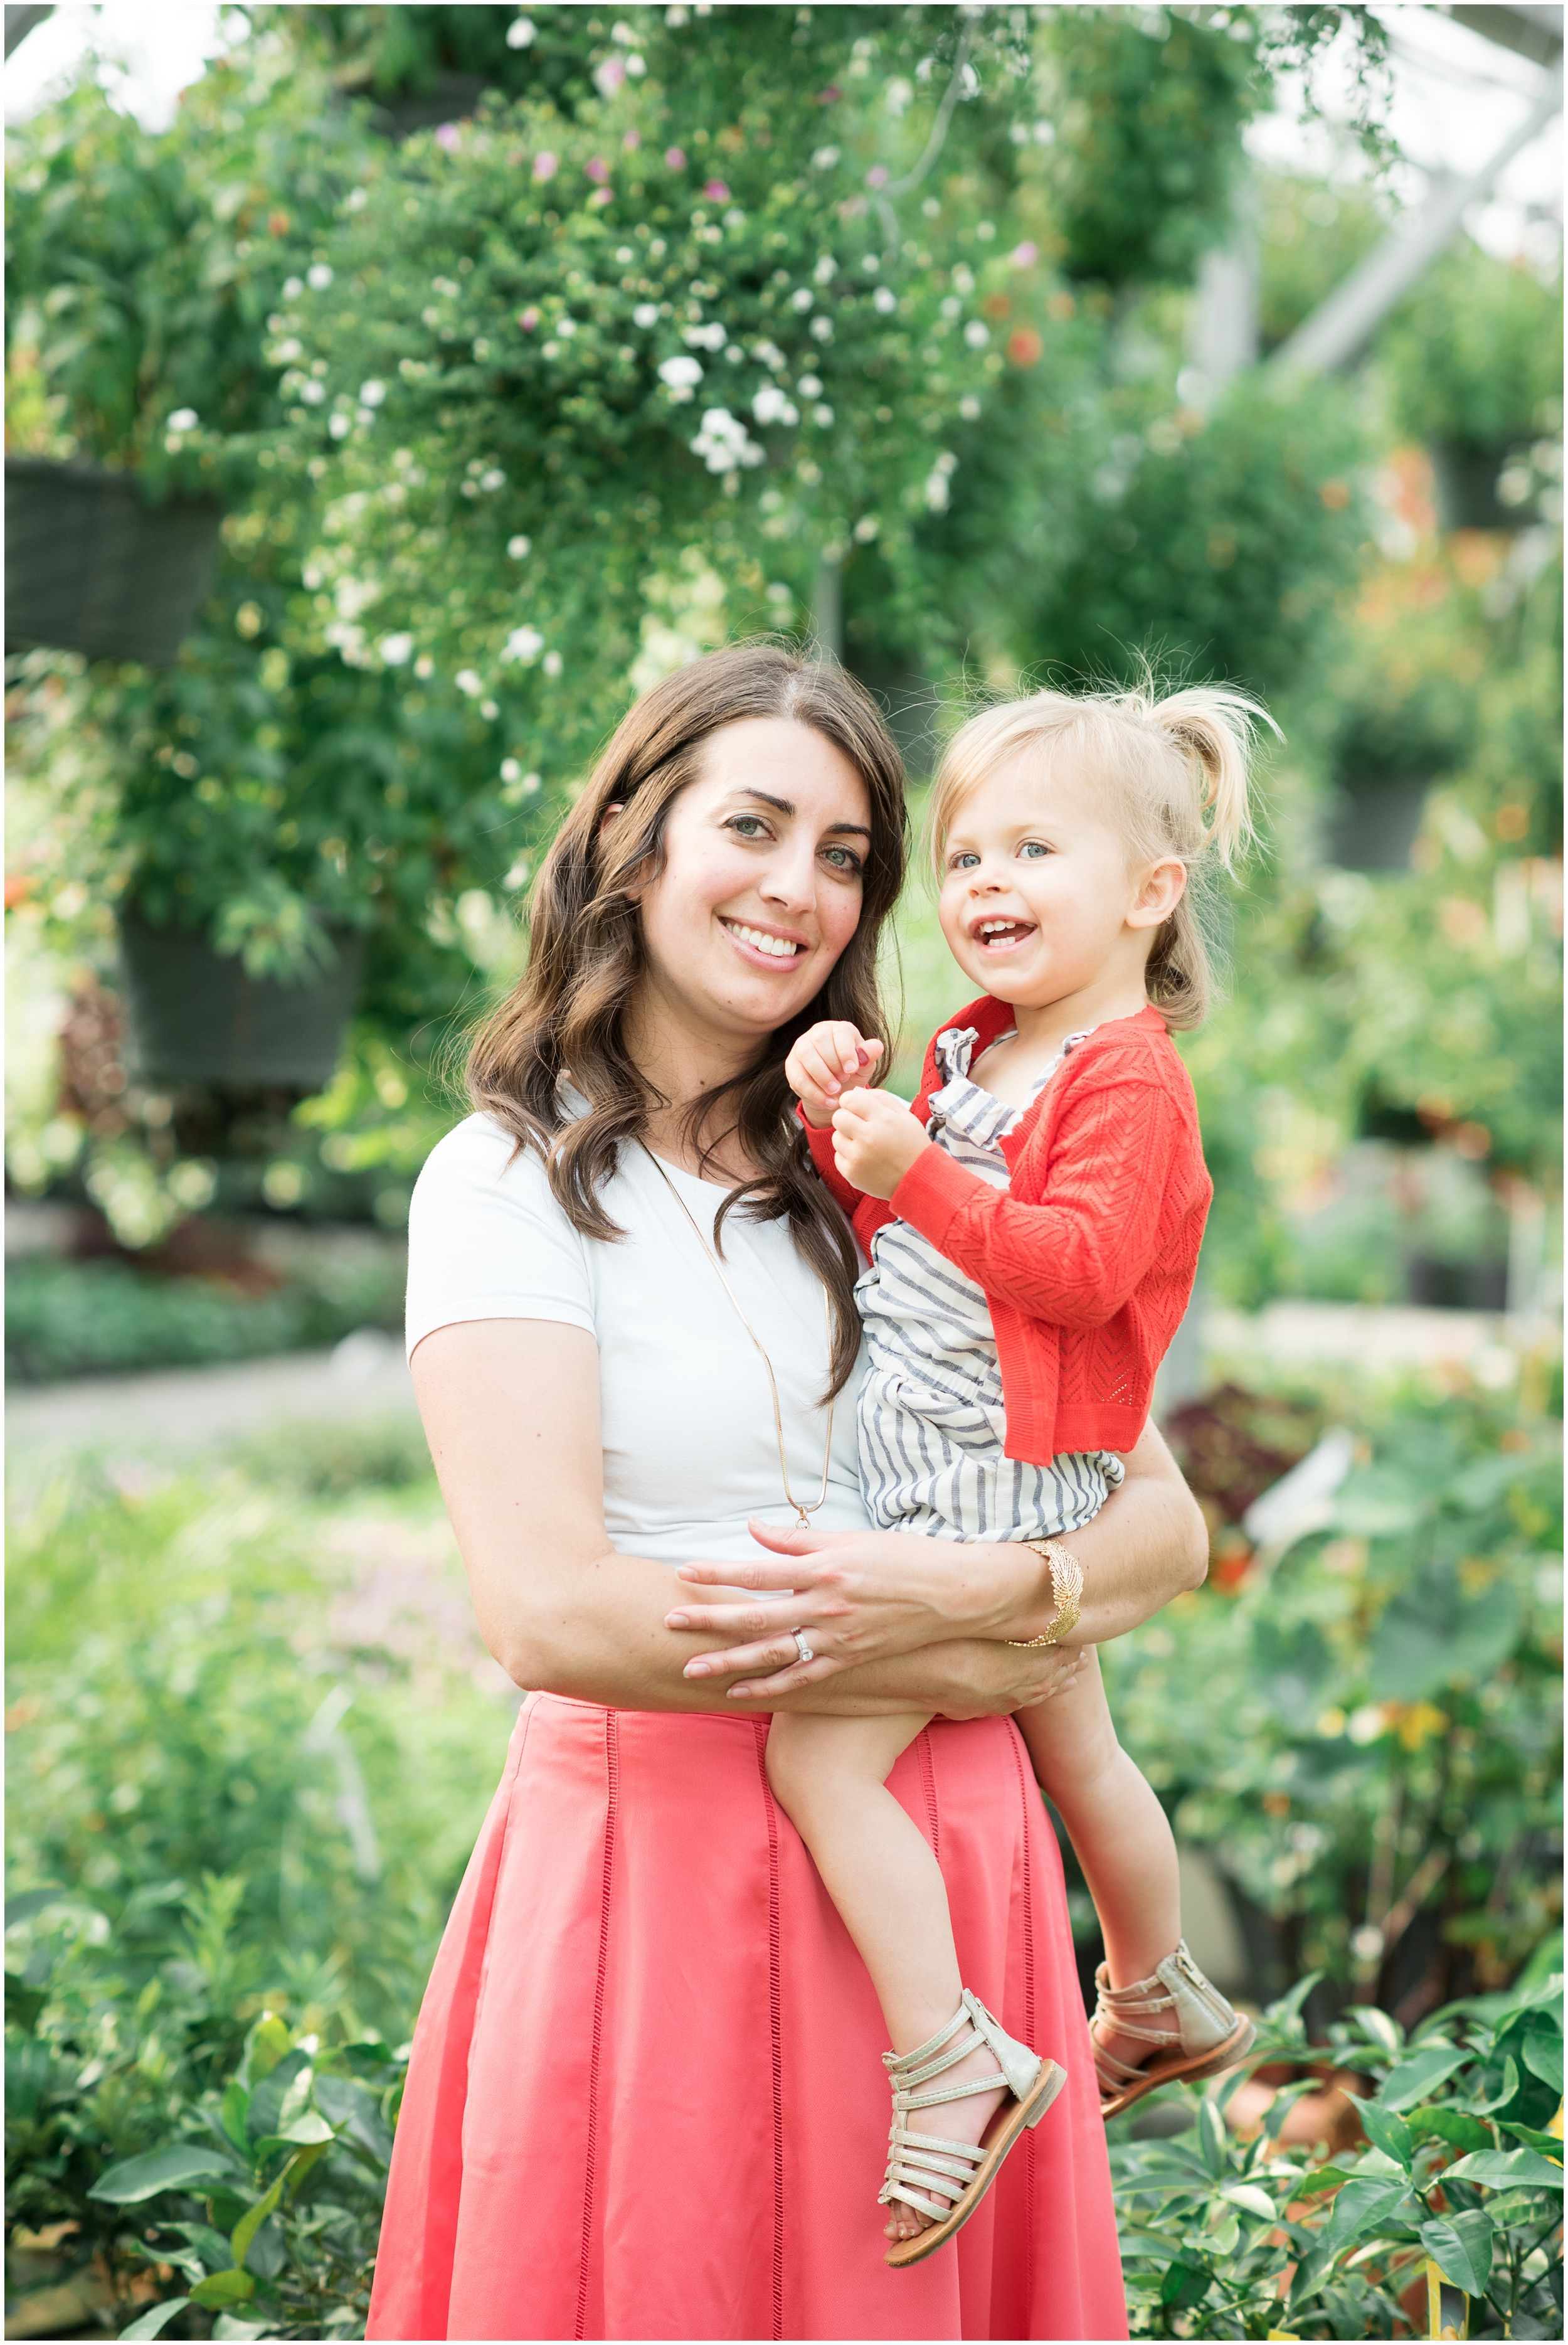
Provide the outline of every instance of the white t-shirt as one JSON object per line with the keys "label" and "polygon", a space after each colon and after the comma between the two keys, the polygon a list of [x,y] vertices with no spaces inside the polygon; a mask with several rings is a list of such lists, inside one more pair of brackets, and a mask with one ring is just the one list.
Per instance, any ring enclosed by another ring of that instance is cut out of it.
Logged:
{"label": "white t-shirt", "polygon": [[[555,1321],[587,1330],[599,1344],[605,1528],[616,1550],[664,1560],[756,1560],[764,1552],[745,1531],[749,1515],[783,1527],[795,1519],[784,1496],[767,1372],[710,1261],[652,1161],[635,1145],[622,1148],[620,1169],[601,1193],[606,1213],[627,1235],[610,1244],[579,1234],[554,1199],[537,1153],[513,1153],[513,1141],[488,1116],[474,1114],[434,1148],[417,1183],[410,1209],[407,1336],[409,1353],[433,1330],[458,1322],[513,1318]],[[820,1279],[795,1250],[785,1222],[757,1223],[737,1208],[723,1227],[723,1268],[741,1306],[771,1359],[778,1385],[790,1488],[809,1505],[821,1489],[826,1417],[820,1403],[831,1348]],[[827,1500],[811,1518],[814,1529],[858,1530],[868,1527],[860,1490],[855,1425],[856,1373],[835,1406]],[[725,1188],[665,1165],[670,1180],[708,1242]]]}

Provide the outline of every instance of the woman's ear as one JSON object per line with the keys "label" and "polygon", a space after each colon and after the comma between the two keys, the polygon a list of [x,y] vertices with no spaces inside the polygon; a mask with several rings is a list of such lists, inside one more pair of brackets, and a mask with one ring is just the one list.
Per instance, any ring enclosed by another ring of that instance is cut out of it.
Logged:
{"label": "woman's ear", "polygon": [[1147,868],[1127,919],[1127,926],[1138,929],[1158,927],[1170,918],[1187,888],[1187,866],[1178,858],[1161,859]]}

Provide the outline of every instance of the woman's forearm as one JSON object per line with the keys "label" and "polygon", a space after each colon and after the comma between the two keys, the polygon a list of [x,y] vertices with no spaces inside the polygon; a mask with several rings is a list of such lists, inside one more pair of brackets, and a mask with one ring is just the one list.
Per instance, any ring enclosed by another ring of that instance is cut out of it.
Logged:
{"label": "woman's forearm", "polygon": [[[1084,1581],[1077,1624],[1067,1642],[1076,1646],[1098,1645],[1129,1632],[1178,1595],[1200,1586],[1207,1573],[1208,1531],[1201,1513],[1159,1434],[1150,1426],[1127,1460],[1127,1478],[1090,1525],[1062,1541],[1082,1567]],[[1049,1574],[1042,1568],[1037,1598],[1005,1633],[1022,1636],[1045,1632],[1057,1614]]]}

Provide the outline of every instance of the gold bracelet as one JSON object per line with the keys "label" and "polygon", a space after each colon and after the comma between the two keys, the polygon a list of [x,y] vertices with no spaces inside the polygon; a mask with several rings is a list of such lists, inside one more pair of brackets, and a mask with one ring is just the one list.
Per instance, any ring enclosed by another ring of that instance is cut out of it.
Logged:
{"label": "gold bracelet", "polygon": [[1002,1639],[1007,1644],[1020,1650],[1053,1646],[1069,1635],[1077,1623],[1084,1582],[1081,1566],[1068,1551],[1055,1541],[1047,1539],[1023,1542],[1044,1558],[1049,1570],[1056,1609],[1053,1624],[1045,1633],[1029,1639]]}

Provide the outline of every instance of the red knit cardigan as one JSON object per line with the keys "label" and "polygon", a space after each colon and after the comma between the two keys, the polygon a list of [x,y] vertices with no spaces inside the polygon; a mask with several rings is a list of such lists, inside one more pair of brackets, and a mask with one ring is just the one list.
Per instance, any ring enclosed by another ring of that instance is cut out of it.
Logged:
{"label": "red knit cardigan", "polygon": [[[1071,1053],[1002,1145],[1011,1183],[1004,1193],[928,1143],[887,1202],[855,1190],[836,1172],[831,1129],[806,1128],[814,1162],[868,1253],[875,1231],[895,1218],[907,1222],[985,1291],[996,1338],[1010,1458],[1044,1466],[1057,1454],[1101,1448],[1124,1454],[1134,1447],[1147,1422],[1155,1372],[1188,1306],[1211,1193],[1190,1081],[1158,1010],[1099,1026]],[[1012,1005],[982,996],[947,1023],[978,1031],[975,1057],[1014,1025]],[[932,1040],[914,1113],[926,1123],[930,1094],[942,1085]]]}

